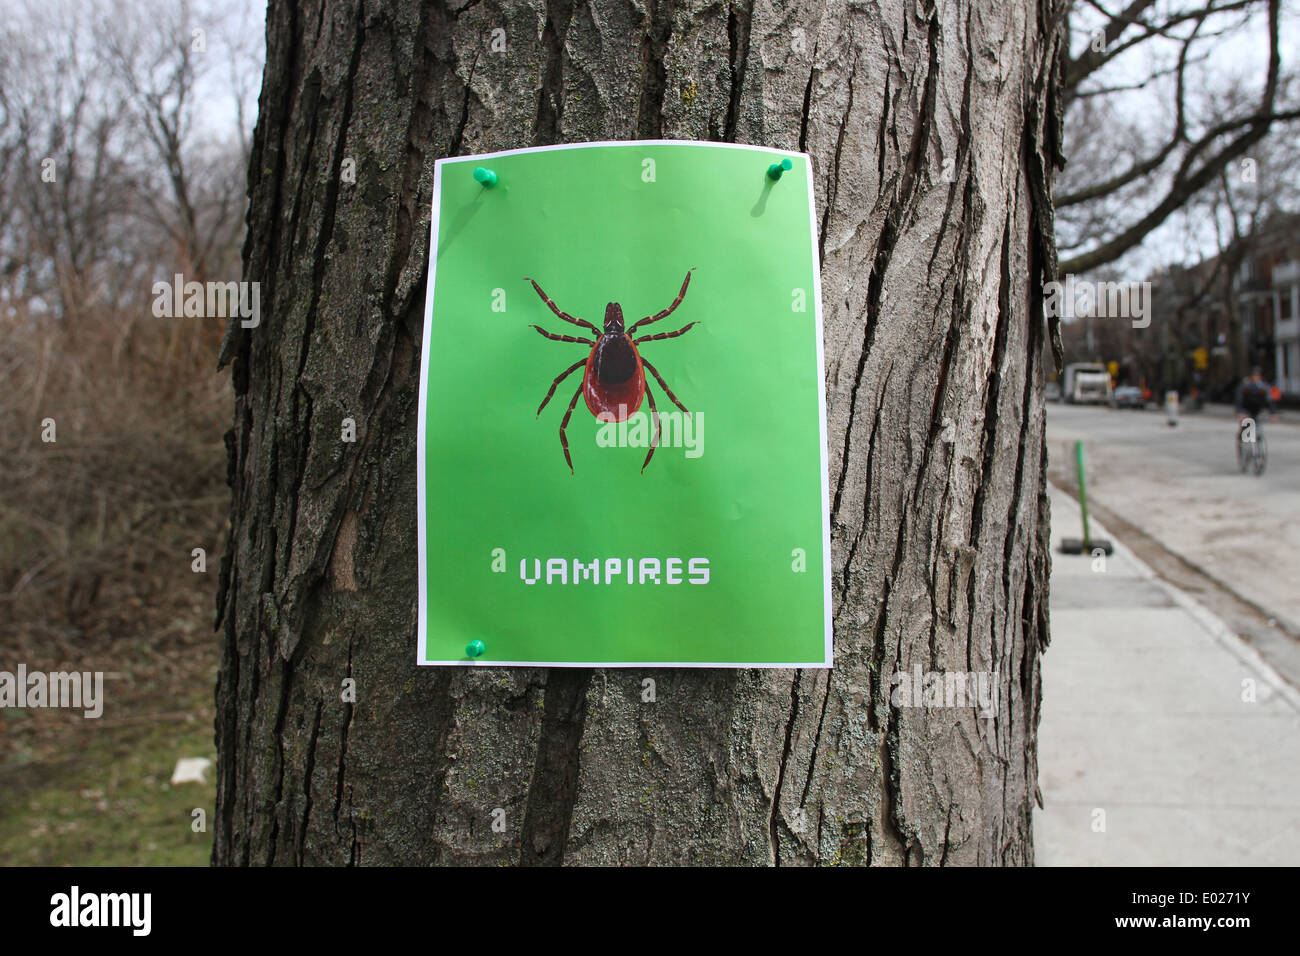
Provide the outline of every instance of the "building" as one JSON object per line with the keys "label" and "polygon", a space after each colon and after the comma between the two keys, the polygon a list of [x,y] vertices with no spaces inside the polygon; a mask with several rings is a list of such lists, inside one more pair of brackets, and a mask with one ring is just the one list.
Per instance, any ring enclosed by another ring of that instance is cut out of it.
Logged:
{"label": "building", "polygon": [[1272,267],[1271,278],[1274,319],[1274,345],[1275,359],[1272,380],[1287,395],[1300,396],[1300,259],[1289,259]]}
{"label": "building", "polygon": [[[1206,296],[1193,307],[1195,347],[1190,343],[1211,394],[1224,399],[1252,366],[1260,365],[1266,379],[1278,386],[1286,397],[1300,400],[1300,215],[1274,215],[1248,238],[1249,246],[1234,272],[1230,296],[1224,294],[1223,273]],[[1213,268],[1216,260],[1211,258],[1193,269]]]}

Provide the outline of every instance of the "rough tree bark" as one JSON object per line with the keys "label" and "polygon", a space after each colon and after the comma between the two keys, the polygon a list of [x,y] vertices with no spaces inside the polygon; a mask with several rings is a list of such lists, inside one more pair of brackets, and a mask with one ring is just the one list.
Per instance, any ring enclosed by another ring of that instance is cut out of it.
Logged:
{"label": "rough tree bark", "polygon": [[[1057,10],[1051,3],[883,0],[877,3],[511,0],[437,4],[271,0],[267,60],[252,162],[245,278],[262,283],[262,325],[248,331],[232,323],[221,361],[232,361],[237,410],[228,441],[233,524],[217,602],[225,649],[217,693],[218,789],[214,859],[219,864],[475,863],[1032,864],[1040,654],[1047,643],[1048,562],[1040,282],[1055,276],[1049,188],[1057,158]],[[433,161],[441,156],[559,142],[652,137],[739,141],[807,151],[813,156],[822,254],[828,393],[836,667],[830,672],[416,668],[415,424]],[[997,671],[1001,691],[995,720],[966,709],[891,707],[890,674],[921,670]],[[643,677],[657,680],[657,702],[641,702]],[[356,421],[356,443],[340,441],[342,419]],[[356,703],[341,700],[344,679],[355,679]],[[505,833],[491,829],[496,808],[504,810]]]}

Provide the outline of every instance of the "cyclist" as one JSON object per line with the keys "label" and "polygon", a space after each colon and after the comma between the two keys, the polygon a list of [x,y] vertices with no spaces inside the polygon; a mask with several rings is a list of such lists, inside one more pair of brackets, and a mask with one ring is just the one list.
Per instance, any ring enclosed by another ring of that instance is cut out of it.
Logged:
{"label": "cyclist", "polygon": [[1255,366],[1248,377],[1239,384],[1235,393],[1235,409],[1238,426],[1237,443],[1241,443],[1246,420],[1251,419],[1258,425],[1260,411],[1268,408],[1271,421],[1276,419],[1276,402],[1271,388],[1263,379],[1261,367]]}

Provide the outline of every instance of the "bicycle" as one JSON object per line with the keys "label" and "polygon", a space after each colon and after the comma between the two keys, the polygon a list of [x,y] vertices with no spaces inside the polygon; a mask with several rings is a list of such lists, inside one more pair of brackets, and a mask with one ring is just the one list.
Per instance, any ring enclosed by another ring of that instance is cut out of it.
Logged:
{"label": "bicycle", "polygon": [[[1237,459],[1240,472],[1244,474],[1252,470],[1257,477],[1264,473],[1267,463],[1267,444],[1257,419],[1252,417],[1246,417],[1239,424],[1237,439]],[[1252,433],[1249,439],[1244,437],[1248,430]]]}

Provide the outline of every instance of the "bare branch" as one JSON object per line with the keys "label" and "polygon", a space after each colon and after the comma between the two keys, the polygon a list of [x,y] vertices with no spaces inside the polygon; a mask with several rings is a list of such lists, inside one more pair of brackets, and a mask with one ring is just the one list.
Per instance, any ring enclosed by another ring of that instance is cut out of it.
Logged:
{"label": "bare branch", "polygon": [[[1266,82],[1256,110],[1250,114],[1221,122],[1203,133],[1185,152],[1162,199],[1138,220],[1089,251],[1062,261],[1061,272],[1084,272],[1115,260],[1139,244],[1146,236],[1209,184],[1232,162],[1266,137],[1275,123],[1300,119],[1300,110],[1277,110],[1276,105],[1280,76],[1280,45],[1279,40],[1280,0],[1268,0],[1269,57]],[[1180,134],[1172,138],[1156,155],[1109,181],[1061,198],[1077,203],[1107,195],[1157,169],[1169,156],[1182,138]],[[1178,128],[1186,125],[1180,84]],[[1209,152],[1223,137],[1232,135],[1231,140],[1214,152]],[[1218,13],[1227,8],[1214,8]]]}

